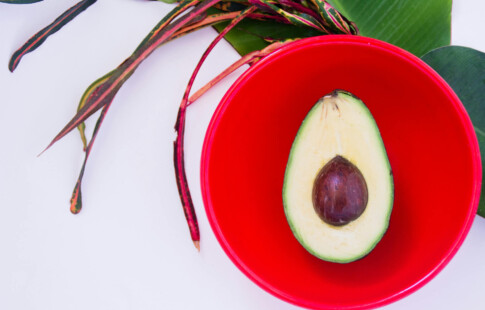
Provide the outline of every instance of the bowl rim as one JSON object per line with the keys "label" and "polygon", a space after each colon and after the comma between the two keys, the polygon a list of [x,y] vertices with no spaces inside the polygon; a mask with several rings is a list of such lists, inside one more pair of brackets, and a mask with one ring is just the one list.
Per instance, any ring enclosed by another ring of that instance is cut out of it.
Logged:
{"label": "bowl rim", "polygon": [[209,161],[215,132],[226,109],[246,80],[270,63],[290,53],[313,46],[322,45],[344,44],[349,45],[365,45],[385,51],[405,60],[428,76],[450,100],[465,130],[472,157],[472,165],[474,184],[472,191],[472,198],[464,225],[449,250],[438,264],[418,281],[406,288],[384,298],[369,303],[344,306],[340,309],[365,309],[383,306],[389,304],[405,297],[422,287],[438,274],[449,262],[459,249],[470,229],[477,210],[480,196],[482,177],[482,169],[480,153],[478,142],[472,123],[461,101],[452,89],[442,77],[428,65],[416,56],[392,44],[371,38],[353,35],[327,35],[302,39],[288,44],[275,51],[247,70],[236,80],[222,98],[213,115],[207,129],[202,149],[200,172],[201,189],[204,206],[211,227],[218,241],[225,253],[241,272],[260,287],[271,294],[294,305],[310,308],[334,308],[334,305],[310,302],[279,290],[261,278],[248,267],[244,263],[230,246],[219,226],[213,207],[209,187]]}

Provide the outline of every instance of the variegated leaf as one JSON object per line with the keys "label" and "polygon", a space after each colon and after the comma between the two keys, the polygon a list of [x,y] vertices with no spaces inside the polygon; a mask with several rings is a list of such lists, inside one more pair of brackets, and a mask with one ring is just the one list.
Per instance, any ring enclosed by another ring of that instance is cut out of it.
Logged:
{"label": "variegated leaf", "polygon": [[53,22],[30,38],[26,43],[13,54],[10,60],[9,65],[9,69],[12,73],[18,65],[22,57],[26,54],[34,50],[40,46],[48,37],[56,32],[82,12],[98,0],[83,0],[78,3],[69,9],[60,16]]}

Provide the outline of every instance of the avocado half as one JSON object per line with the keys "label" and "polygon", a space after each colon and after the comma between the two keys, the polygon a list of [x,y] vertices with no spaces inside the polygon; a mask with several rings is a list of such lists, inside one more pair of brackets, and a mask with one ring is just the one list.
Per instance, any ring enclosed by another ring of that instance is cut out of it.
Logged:
{"label": "avocado half", "polygon": [[[346,263],[360,259],[369,253],[382,238],[388,227],[393,204],[394,191],[392,171],[379,130],[369,110],[361,100],[347,91],[335,90],[318,101],[306,116],[296,136],[291,149],[286,169],[283,188],[283,200],[286,217],[293,233],[303,247],[318,258],[331,262]],[[351,218],[347,218],[346,209],[359,209]],[[330,214],[330,221],[324,214]],[[318,197],[319,189],[323,194]]]}

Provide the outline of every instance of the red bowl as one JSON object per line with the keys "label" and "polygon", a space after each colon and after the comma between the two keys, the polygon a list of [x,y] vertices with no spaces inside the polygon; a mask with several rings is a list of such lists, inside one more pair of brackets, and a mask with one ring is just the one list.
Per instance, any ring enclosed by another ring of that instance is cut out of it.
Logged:
{"label": "red bowl", "polygon": [[[201,167],[202,194],[210,223],[220,244],[237,267],[259,286],[278,297],[294,304],[310,308],[372,308],[395,301],[418,289],[438,273],[450,260],[462,243],[473,221],[479,199],[481,179],[481,164],[477,140],[467,113],[456,95],[441,77],[416,57],[401,49],[377,40],[355,36],[324,36],[297,41],[279,50],[245,72],[225,95],[211,121],[204,143]],[[363,259],[347,264],[325,262],[309,254],[293,236],[284,214],[282,199],[283,178],[292,142],[304,117],[317,100],[334,89],[344,89],[361,98],[373,114],[381,133],[394,174],[395,200],[388,231],[372,252]]]}

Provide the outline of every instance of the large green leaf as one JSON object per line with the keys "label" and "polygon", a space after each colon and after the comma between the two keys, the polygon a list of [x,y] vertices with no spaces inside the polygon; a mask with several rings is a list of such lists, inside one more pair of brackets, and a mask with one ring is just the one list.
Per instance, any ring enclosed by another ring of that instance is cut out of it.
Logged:
{"label": "large green leaf", "polygon": [[[417,56],[421,56],[432,49],[450,44],[451,22],[451,0],[428,0],[424,1],[410,0],[328,0],[332,5],[350,20],[356,23],[361,35],[376,38],[391,43],[409,51]],[[244,55],[251,51],[258,50],[268,44],[260,37],[280,38],[299,37],[306,37],[322,34],[316,31],[312,31],[305,28],[277,23],[246,20],[225,37],[240,54]],[[226,25],[216,27],[219,31]]]}
{"label": "large green leaf", "polygon": [[[457,46],[449,46],[432,50],[421,58],[437,71],[448,83],[456,93],[467,110],[475,129],[479,143],[481,155],[485,155],[485,102],[484,98],[485,90],[485,54],[479,51],[470,48]],[[477,213],[485,218],[485,182],[482,182],[482,195]],[[485,164],[482,157],[482,166],[485,167]]]}
{"label": "large green leaf", "polygon": [[423,1],[411,0],[367,0],[363,1],[349,0],[329,0],[330,3],[350,20],[356,23],[362,35],[382,40],[398,46],[420,57],[427,52],[438,47],[449,45],[451,36],[451,14],[452,0],[427,0]]}

